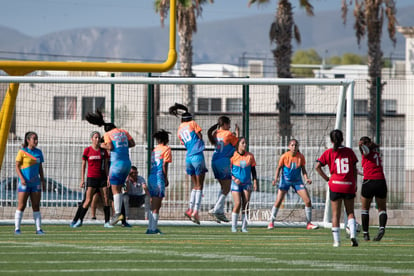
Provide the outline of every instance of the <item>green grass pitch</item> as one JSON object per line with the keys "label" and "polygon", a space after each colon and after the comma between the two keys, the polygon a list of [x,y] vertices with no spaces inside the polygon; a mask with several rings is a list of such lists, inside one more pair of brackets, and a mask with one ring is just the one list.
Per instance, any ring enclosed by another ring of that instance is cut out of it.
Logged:
{"label": "green grass pitch", "polygon": [[[0,230],[0,275],[180,275],[353,275],[414,275],[414,229],[402,228],[388,228],[382,242],[365,242],[359,234],[359,247],[351,247],[342,229],[342,246],[333,249],[330,229],[307,230],[300,228],[278,228],[270,231],[264,228],[253,227],[249,228],[249,233],[231,233],[230,227],[171,226],[160,227],[165,235],[145,235],[145,226],[135,226],[131,228],[116,227],[108,229],[95,225],[87,225],[74,229],[64,225],[44,225],[45,236],[36,236],[33,225],[23,225],[21,235],[15,237],[13,225],[1,225]],[[375,237],[376,229],[370,228],[371,238]]]}

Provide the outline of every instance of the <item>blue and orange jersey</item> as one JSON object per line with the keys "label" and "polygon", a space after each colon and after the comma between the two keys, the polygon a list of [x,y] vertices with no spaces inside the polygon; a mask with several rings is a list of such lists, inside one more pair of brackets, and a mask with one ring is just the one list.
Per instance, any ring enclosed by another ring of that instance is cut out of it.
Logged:
{"label": "blue and orange jersey", "polygon": [[183,145],[186,147],[187,151],[187,156],[191,156],[199,153],[203,151],[205,147],[204,141],[198,137],[197,133],[201,132],[202,130],[200,126],[193,120],[192,121],[186,122],[181,123],[178,129],[177,135]]}
{"label": "blue and orange jersey", "polygon": [[150,174],[153,175],[157,175],[163,174],[163,164],[166,163],[171,163],[172,161],[171,147],[164,145],[157,145],[152,152],[151,159],[151,169]]}
{"label": "blue and orange jersey", "polygon": [[[16,158],[16,162],[18,162],[21,164],[20,169],[22,174],[28,185],[36,185],[40,184],[40,179],[39,174],[40,164],[44,162],[44,158],[41,150],[37,148],[31,149],[27,148],[23,148],[18,151]],[[19,181],[20,184],[20,178]]]}
{"label": "blue and orange jersey", "polygon": [[129,160],[129,145],[128,141],[132,139],[132,138],[129,133],[125,130],[114,128],[104,134],[104,141],[107,145],[108,144],[112,143],[113,147],[113,148],[110,155],[110,161],[113,162],[121,160]]}
{"label": "blue and orange jersey", "polygon": [[215,136],[216,143],[215,148],[215,150],[212,157],[212,161],[223,158],[230,158],[233,156],[238,139],[231,131],[227,130],[222,130],[220,129],[216,131]]}
{"label": "blue and orange jersey", "polygon": [[254,156],[249,152],[245,152],[245,154],[241,155],[236,151],[235,151],[233,156],[230,160],[232,169],[231,170],[234,177],[240,180],[242,184],[250,184],[251,182],[251,168],[256,166],[256,164]]}
{"label": "blue and orange jersey", "polygon": [[302,169],[302,167],[306,165],[305,157],[299,152],[296,153],[293,157],[292,152],[288,151],[281,156],[279,160],[278,167],[282,167],[282,174],[280,177],[280,181],[283,183],[294,184],[299,183],[303,183],[301,175]]}

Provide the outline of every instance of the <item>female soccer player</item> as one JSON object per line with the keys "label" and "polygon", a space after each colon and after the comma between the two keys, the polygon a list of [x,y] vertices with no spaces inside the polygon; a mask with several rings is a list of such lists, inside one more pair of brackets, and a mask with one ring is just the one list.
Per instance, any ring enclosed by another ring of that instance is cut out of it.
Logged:
{"label": "female soccer player", "polygon": [[158,228],[159,211],[161,207],[162,201],[165,196],[165,188],[169,186],[168,177],[168,164],[172,162],[171,148],[168,146],[169,138],[170,133],[162,129],[155,133],[154,136],[158,144],[154,149],[151,156],[151,167],[148,184],[148,187],[151,198],[151,211],[149,211],[148,218],[149,223],[148,225],[147,234],[163,234]]}
{"label": "female soccer player", "polygon": [[301,197],[305,204],[305,214],[307,222],[307,230],[316,229],[319,227],[311,223],[312,217],[312,207],[310,197],[302,179],[302,173],[307,184],[311,184],[312,180],[308,178],[307,172],[305,166],[306,163],[305,158],[299,151],[299,142],[295,139],[291,139],[288,145],[289,151],[283,154],[280,158],[275,177],[272,183],[275,187],[280,175],[280,181],[276,200],[271,211],[271,220],[268,226],[268,229],[273,229],[277,214],[280,206],[285,196],[291,187],[295,188],[296,193]]}
{"label": "female soccer player", "polygon": [[[357,171],[356,164],[358,160],[353,150],[342,145],[343,139],[343,135],[341,131],[337,129],[330,132],[330,137],[333,147],[325,151],[318,159],[315,169],[329,185],[331,205],[332,209],[332,232],[334,241],[333,246],[338,248],[340,245],[340,234],[339,230],[340,224],[341,206],[343,200],[348,219],[348,223],[350,230],[351,246],[359,246],[356,237],[356,223],[354,213],[354,200],[356,192],[356,187]],[[322,169],[324,165],[328,165],[331,177],[328,177]]]}
{"label": "female soccer player", "polygon": [[231,181],[230,158],[233,156],[238,139],[239,133],[239,128],[237,124],[235,126],[235,135],[229,130],[231,121],[227,116],[222,116],[218,118],[218,123],[212,126],[208,131],[208,137],[210,141],[215,147],[215,149],[212,158],[212,167],[215,178],[219,181],[221,188],[220,194],[214,208],[209,211],[209,214],[215,218],[218,223],[222,222],[229,222],[229,221],[224,214],[224,206],[226,197],[230,190]]}
{"label": "female soccer player", "polygon": [[101,136],[98,131],[93,131],[90,136],[91,140],[91,146],[85,148],[82,156],[81,177],[81,182],[80,187],[85,188],[85,173],[87,168],[86,190],[84,203],[79,208],[70,226],[74,228],[82,226],[83,220],[97,190],[103,198],[105,222],[104,227],[109,228],[113,227],[109,224],[110,216],[110,208],[108,196],[107,182],[108,168],[108,162],[109,156],[106,150],[100,148],[99,143],[100,145]]}
{"label": "female soccer player", "polygon": [[[245,138],[241,137],[236,145],[236,150],[230,161],[231,163],[231,170],[232,176],[231,189],[234,202],[234,206],[232,212],[232,232],[237,232],[237,223],[240,210],[242,211],[242,223],[241,232],[248,232],[247,227],[248,222],[247,211],[248,203],[249,203],[252,190],[256,191],[258,186],[256,170],[255,168],[256,164],[254,156],[249,152],[246,151],[247,147],[247,143]],[[252,183],[252,177],[253,179],[253,186]]]}
{"label": "female soccer player", "polygon": [[359,147],[362,157],[363,179],[361,194],[361,204],[362,202],[361,218],[364,237],[364,240],[368,241],[370,240],[369,231],[369,210],[373,198],[375,195],[375,200],[378,207],[379,217],[379,231],[373,241],[380,241],[385,233],[385,228],[387,220],[386,204],[387,192],[387,186],[383,170],[381,157],[378,144],[373,143],[369,137],[364,136],[360,138]]}
{"label": "female soccer player", "polygon": [[192,118],[192,114],[188,112],[188,108],[183,105],[177,103],[169,108],[169,113],[176,116],[179,115],[181,109],[181,123],[178,129],[177,135],[181,142],[187,148],[186,163],[186,173],[191,176],[193,186],[190,197],[189,207],[184,214],[187,217],[193,222],[200,225],[199,212],[201,203],[204,180],[207,169],[205,164],[204,153],[205,145],[201,133],[202,129]]}
{"label": "female soccer player", "polygon": [[110,221],[110,225],[114,225],[119,221],[120,221],[125,217],[121,214],[122,202],[122,188],[130,171],[131,165],[129,154],[129,148],[135,146],[135,141],[127,131],[116,127],[113,123],[106,123],[103,119],[103,115],[98,109],[95,113],[89,113],[86,115],[86,119],[89,123],[100,126],[104,126],[105,131],[104,138],[104,142],[100,144],[100,148],[111,151],[110,158],[110,166],[109,170],[108,181],[111,186],[113,195],[115,214]]}
{"label": "female soccer player", "polygon": [[19,178],[18,189],[18,205],[15,214],[15,234],[17,235],[21,234],[20,228],[24,210],[26,207],[28,197],[30,197],[36,229],[36,234],[43,235],[44,233],[41,227],[41,216],[40,209],[41,191],[46,189],[42,164],[44,160],[43,154],[41,150],[37,148],[38,142],[38,135],[34,132],[30,131],[25,134],[24,142],[21,149],[18,152],[16,158],[16,172]]}

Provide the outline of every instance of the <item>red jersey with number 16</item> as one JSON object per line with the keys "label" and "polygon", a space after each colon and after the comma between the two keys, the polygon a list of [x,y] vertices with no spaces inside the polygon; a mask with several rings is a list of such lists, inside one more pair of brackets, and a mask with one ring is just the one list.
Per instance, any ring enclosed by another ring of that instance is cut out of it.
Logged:
{"label": "red jersey with number 16", "polygon": [[317,161],[323,166],[328,165],[331,176],[329,182],[329,187],[332,192],[341,193],[346,193],[353,194],[356,192],[355,173],[355,165],[358,161],[356,156],[352,149],[345,147],[339,147],[335,152],[332,148],[325,151]]}

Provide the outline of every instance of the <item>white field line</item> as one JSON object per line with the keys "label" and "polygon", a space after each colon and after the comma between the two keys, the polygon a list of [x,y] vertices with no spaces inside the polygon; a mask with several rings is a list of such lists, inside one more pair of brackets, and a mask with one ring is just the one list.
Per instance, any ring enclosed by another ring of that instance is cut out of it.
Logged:
{"label": "white field line", "polygon": [[[364,272],[392,274],[399,273],[414,274],[414,269],[398,269],[382,266],[359,265],[345,261],[341,262],[337,260],[333,262],[312,260],[282,260],[275,258],[260,258],[253,256],[237,255],[237,251],[233,256],[226,253],[203,253],[191,252],[187,253],[171,250],[146,250],[145,254],[155,254],[159,256],[176,256],[194,259],[195,258],[206,260],[218,259],[222,262],[233,263],[241,263],[276,264],[299,266],[307,266],[307,268],[297,268],[293,267],[285,268],[214,268],[189,268],[185,267],[181,268],[174,267],[161,269],[151,268],[132,268],[102,269],[95,267],[91,269],[49,269],[11,270],[4,270],[0,269],[0,273],[69,273],[102,272],[115,271],[124,272],[145,271],[150,272],[173,271],[177,272],[181,271],[208,272],[226,272],[249,271],[253,272],[280,271],[328,271],[337,272],[341,271],[358,272]],[[98,249],[101,251],[106,251],[117,254],[122,253],[127,253],[132,255],[142,253],[141,248],[136,248],[121,246],[88,246],[64,244],[35,242],[30,244],[33,246],[69,248],[75,249],[81,251],[92,252]],[[95,260],[91,260],[92,265]]]}

